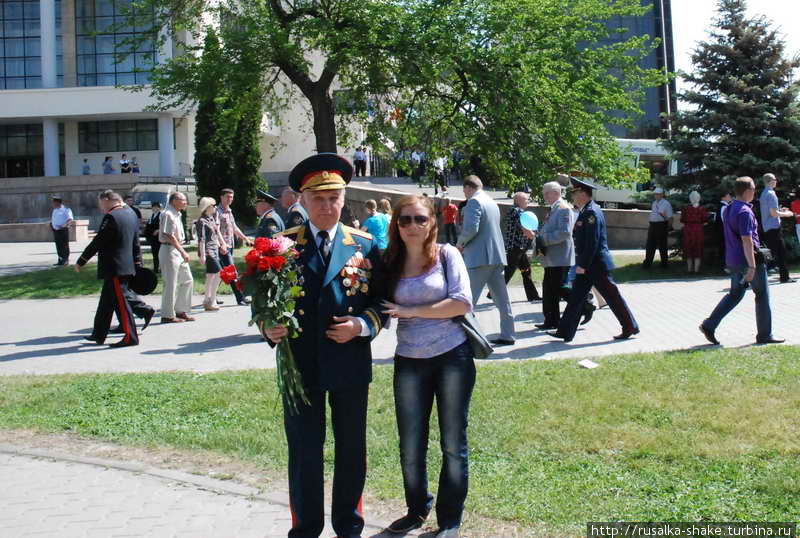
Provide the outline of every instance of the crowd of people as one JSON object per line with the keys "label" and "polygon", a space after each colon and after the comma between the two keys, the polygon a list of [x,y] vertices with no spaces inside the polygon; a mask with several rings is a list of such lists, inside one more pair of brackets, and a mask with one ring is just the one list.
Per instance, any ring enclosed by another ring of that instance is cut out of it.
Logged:
{"label": "crowd of people", "polygon": [[[515,344],[515,320],[506,284],[519,269],[528,302],[542,301],[543,322],[536,328],[569,343],[580,325],[593,317],[592,296],[606,302],[622,327],[615,339],[630,339],[641,330],[615,282],[604,214],[593,198],[595,187],[586,181],[562,175],[544,184],[541,194],[548,212],[535,230],[524,227],[522,217],[531,202],[529,193],[515,193],[514,206],[503,218],[498,205],[475,174],[463,178],[465,201],[460,208],[446,198],[438,204],[425,195],[406,194],[392,207],[388,199],[366,201],[363,227],[348,227],[341,222],[347,185],[354,174],[354,166],[336,154],[317,154],[296,165],[280,198],[258,190],[256,205],[259,221],[256,237],[287,237],[294,240],[303,277],[295,311],[302,331],[289,341],[309,400],[295,411],[284,399],[284,422],[289,452],[289,483],[292,517],[291,537],[319,536],[324,526],[323,468],[326,404],[330,406],[335,442],[332,524],[338,536],[360,536],[364,523],[360,500],[366,478],[366,442],[368,387],[372,378],[370,343],[394,318],[397,322],[393,385],[402,474],[407,511],[386,529],[399,535],[421,527],[435,508],[439,538],[458,538],[469,481],[468,433],[470,400],[476,383],[475,354],[462,324],[487,288],[500,317],[500,334],[490,342],[496,347]],[[766,248],[762,245],[752,204],[756,188],[749,176],[736,179],[734,198],[721,213],[730,289],[699,329],[710,343],[718,344],[714,331],[751,286],[756,296],[757,342],[763,344],[783,342],[772,334],[766,266],[773,255],[780,270],[780,234],[773,233],[775,220],[798,216],[773,200],[776,178],[767,173],[761,207]],[[112,347],[137,346],[139,339],[134,317],[144,318],[146,327],[156,313],[131,288],[142,260],[139,244],[140,215],[114,191],[104,191],[98,198],[104,217],[97,234],[75,264],[77,272],[97,253],[98,277],[104,281],[90,339],[103,345],[116,312],[122,339]],[[165,209],[156,206],[144,229],[147,241],[153,246],[154,268],[162,274],[161,323],[194,322],[190,312],[193,283],[181,214],[188,201],[183,193],[173,192]],[[199,201],[200,217],[195,224],[199,260],[205,269],[204,310],[217,312],[221,269],[232,264],[235,240],[252,243],[237,225],[231,207],[235,192],[224,188],[218,200],[206,196]],[[689,194],[690,204],[682,211],[684,251],[690,272],[698,271],[703,254],[703,228],[710,218],[696,191]],[[665,243],[665,232],[674,210],[659,191],[651,211],[646,266]],[[436,402],[442,457],[437,499],[429,491],[426,465],[430,415]],[[352,259],[369,260],[360,292],[353,293],[349,280]],[[287,326],[260,327],[263,337],[273,346],[289,336]],[[54,198],[53,233],[70,223],[71,215]],[[532,277],[530,249],[545,269],[540,295]],[[233,281],[237,304],[249,304]],[[444,224],[446,241],[439,243],[439,216]],[[278,203],[285,209],[287,226],[276,210]]]}

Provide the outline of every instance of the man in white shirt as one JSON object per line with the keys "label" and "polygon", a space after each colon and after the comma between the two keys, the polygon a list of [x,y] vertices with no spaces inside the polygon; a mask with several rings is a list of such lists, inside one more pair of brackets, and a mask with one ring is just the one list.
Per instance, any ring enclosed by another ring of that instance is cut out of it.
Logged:
{"label": "man in white shirt", "polygon": [[646,256],[643,264],[643,268],[648,269],[652,266],[656,249],[659,251],[662,269],[668,267],[668,240],[669,224],[673,216],[673,210],[671,204],[664,197],[664,193],[663,188],[659,187],[654,190],[654,200],[651,206],[651,211],[649,217],[649,224],[646,248]]}
{"label": "man in white shirt", "polygon": [[69,245],[69,228],[73,221],[73,214],[70,208],[63,205],[61,196],[53,196],[52,199],[53,210],[51,216],[51,227],[53,231],[58,258],[58,262],[54,266],[68,265],[70,252]]}
{"label": "man in white shirt", "polygon": [[361,176],[362,177],[366,176],[367,155],[364,147],[358,147],[354,153],[353,158],[355,170],[355,177]]}

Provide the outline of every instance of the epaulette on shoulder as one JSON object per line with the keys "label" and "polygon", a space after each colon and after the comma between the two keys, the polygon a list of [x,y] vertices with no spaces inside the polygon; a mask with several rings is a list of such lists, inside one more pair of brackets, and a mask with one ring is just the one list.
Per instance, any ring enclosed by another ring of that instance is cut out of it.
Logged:
{"label": "epaulette on shoulder", "polygon": [[300,225],[285,230],[279,233],[278,235],[282,236],[295,235],[300,232],[300,231],[304,226],[305,225]]}
{"label": "epaulette on shoulder", "polygon": [[369,240],[373,240],[373,235],[368,232],[355,228],[345,225],[343,229],[347,230],[350,234],[358,236]]}

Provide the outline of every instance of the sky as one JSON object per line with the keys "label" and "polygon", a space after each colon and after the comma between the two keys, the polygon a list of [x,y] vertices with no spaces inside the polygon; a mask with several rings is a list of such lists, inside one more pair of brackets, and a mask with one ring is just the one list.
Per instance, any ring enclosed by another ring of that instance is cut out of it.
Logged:
{"label": "sky", "polygon": [[[691,54],[697,43],[708,39],[708,31],[716,14],[717,0],[672,0],[672,15],[676,69],[686,71],[692,71]],[[749,0],[748,5],[748,15],[752,16],[763,15],[770,19],[775,27],[784,38],[786,46],[786,56],[800,54],[800,28],[797,24],[800,17],[800,0]],[[685,88],[680,77],[677,81],[679,92]]]}

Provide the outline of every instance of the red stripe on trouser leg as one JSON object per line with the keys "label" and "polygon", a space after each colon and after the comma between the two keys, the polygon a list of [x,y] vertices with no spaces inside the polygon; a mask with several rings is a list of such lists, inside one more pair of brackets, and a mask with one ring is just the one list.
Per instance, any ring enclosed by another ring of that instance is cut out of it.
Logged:
{"label": "red stripe on trouser leg", "polygon": [[360,496],[357,505],[357,511],[362,518],[363,518],[363,496]]}
{"label": "red stripe on trouser leg", "polygon": [[125,335],[123,339],[123,343],[129,343],[131,339],[130,326],[127,307],[124,296],[121,289],[119,278],[115,276],[112,279],[116,298],[120,314],[120,319]]}
{"label": "red stripe on trouser leg", "polygon": [[292,528],[296,528],[297,524],[297,517],[293,508],[291,501],[290,501],[289,505],[292,521]]}

